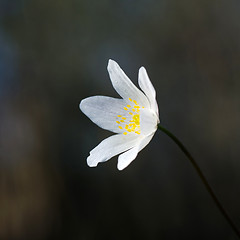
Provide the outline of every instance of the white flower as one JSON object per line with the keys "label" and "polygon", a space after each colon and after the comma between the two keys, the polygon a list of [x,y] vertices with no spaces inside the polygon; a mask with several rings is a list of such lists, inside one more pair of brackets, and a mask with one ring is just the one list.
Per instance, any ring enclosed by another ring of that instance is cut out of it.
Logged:
{"label": "white flower", "polygon": [[156,93],[144,67],[139,68],[138,82],[141,90],[136,87],[126,75],[116,62],[110,59],[107,68],[114,88],[123,99],[120,99],[103,96],[95,96],[84,99],[80,102],[80,108],[85,115],[101,128],[117,133],[109,137],[104,140],[90,152],[90,154],[87,159],[87,162],[90,167],[95,167],[100,162],[104,162],[116,155],[121,154],[118,158],[118,169],[121,170],[128,166],[136,157],[138,153],[149,143],[157,129],[157,125],[159,122],[158,106],[156,100]]}

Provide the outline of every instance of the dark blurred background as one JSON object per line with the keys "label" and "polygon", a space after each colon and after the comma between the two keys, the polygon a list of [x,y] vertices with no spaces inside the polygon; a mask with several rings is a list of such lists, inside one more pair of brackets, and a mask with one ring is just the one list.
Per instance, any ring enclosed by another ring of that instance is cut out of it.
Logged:
{"label": "dark blurred background", "polygon": [[109,58],[116,60],[132,80],[137,83],[138,68],[145,66],[156,89],[162,124],[178,136],[196,159],[216,193],[236,224],[240,227],[240,46],[240,1],[236,0],[180,0],[101,0],[0,0],[0,240],[35,239],[125,240],[132,239],[218,239],[231,240],[237,238],[216,207],[187,159],[174,143],[161,132],[157,132],[154,138],[131,165],[120,173],[116,167],[117,157],[95,168],[89,168],[85,162],[90,150],[111,133],[100,129],[82,114],[77,106],[81,99],[93,95],[118,96],[111,85],[106,67]]}

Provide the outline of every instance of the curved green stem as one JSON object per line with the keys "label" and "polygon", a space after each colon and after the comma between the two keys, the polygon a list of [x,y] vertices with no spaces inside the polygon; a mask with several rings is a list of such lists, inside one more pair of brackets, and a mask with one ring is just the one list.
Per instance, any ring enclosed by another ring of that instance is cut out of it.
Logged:
{"label": "curved green stem", "polygon": [[238,229],[229,216],[226,211],[223,207],[214,193],[208,182],[203,174],[201,170],[194,159],[185,147],[176,136],[159,124],[158,123],[158,128],[171,138],[180,148],[184,153],[190,161],[193,166],[197,172],[197,173],[205,186],[208,192],[211,196],[217,206],[220,211],[232,228],[240,240],[240,233]]}

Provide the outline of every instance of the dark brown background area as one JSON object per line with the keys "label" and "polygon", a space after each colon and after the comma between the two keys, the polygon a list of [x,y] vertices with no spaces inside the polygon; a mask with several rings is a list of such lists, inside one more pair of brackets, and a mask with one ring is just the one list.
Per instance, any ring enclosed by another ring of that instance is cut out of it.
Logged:
{"label": "dark brown background area", "polygon": [[236,223],[240,228],[240,30],[240,1],[236,0],[160,0],[100,0],[0,0],[0,239],[6,240],[31,239],[78,239],[82,240],[163,239],[208,239],[229,240],[236,239],[231,229],[219,212],[185,156],[171,140],[161,132],[157,132],[152,141],[126,170],[119,172],[116,167],[117,157],[95,168],[89,168],[86,163],[87,153],[102,140],[111,134],[97,127],[79,111],[78,105],[81,99],[93,95],[117,96],[111,85],[106,68],[109,57],[116,60],[132,80],[137,83],[138,68],[145,66],[156,90],[162,124],[177,135],[195,157],[217,195]]}

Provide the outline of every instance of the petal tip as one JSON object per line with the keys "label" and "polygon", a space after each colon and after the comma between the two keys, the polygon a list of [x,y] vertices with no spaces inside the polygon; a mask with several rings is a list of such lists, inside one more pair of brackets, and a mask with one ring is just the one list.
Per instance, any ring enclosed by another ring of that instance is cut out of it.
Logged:
{"label": "petal tip", "polygon": [[79,104],[79,109],[84,113],[85,108],[85,104],[86,98],[84,99],[82,99]]}
{"label": "petal tip", "polygon": [[83,110],[82,111],[83,108],[83,100],[81,100],[79,104],[79,108],[82,112]]}
{"label": "petal tip", "polygon": [[147,71],[146,71],[145,67],[141,66],[139,70],[139,79],[141,75],[145,75],[146,76],[147,75]]}
{"label": "petal tip", "polygon": [[139,70],[140,71],[146,71],[145,67],[143,66],[141,66]]}
{"label": "petal tip", "polygon": [[96,165],[92,165],[88,164],[89,167],[98,167]]}
{"label": "petal tip", "polygon": [[87,165],[90,167],[96,167],[98,164],[98,162],[93,160],[92,158],[91,160],[91,154],[87,159]]}
{"label": "petal tip", "polygon": [[112,66],[118,64],[114,61],[115,60],[109,59],[107,69],[111,68]]}
{"label": "petal tip", "polygon": [[124,166],[118,163],[117,165],[117,169],[120,171],[121,171],[127,167],[128,166]]}

